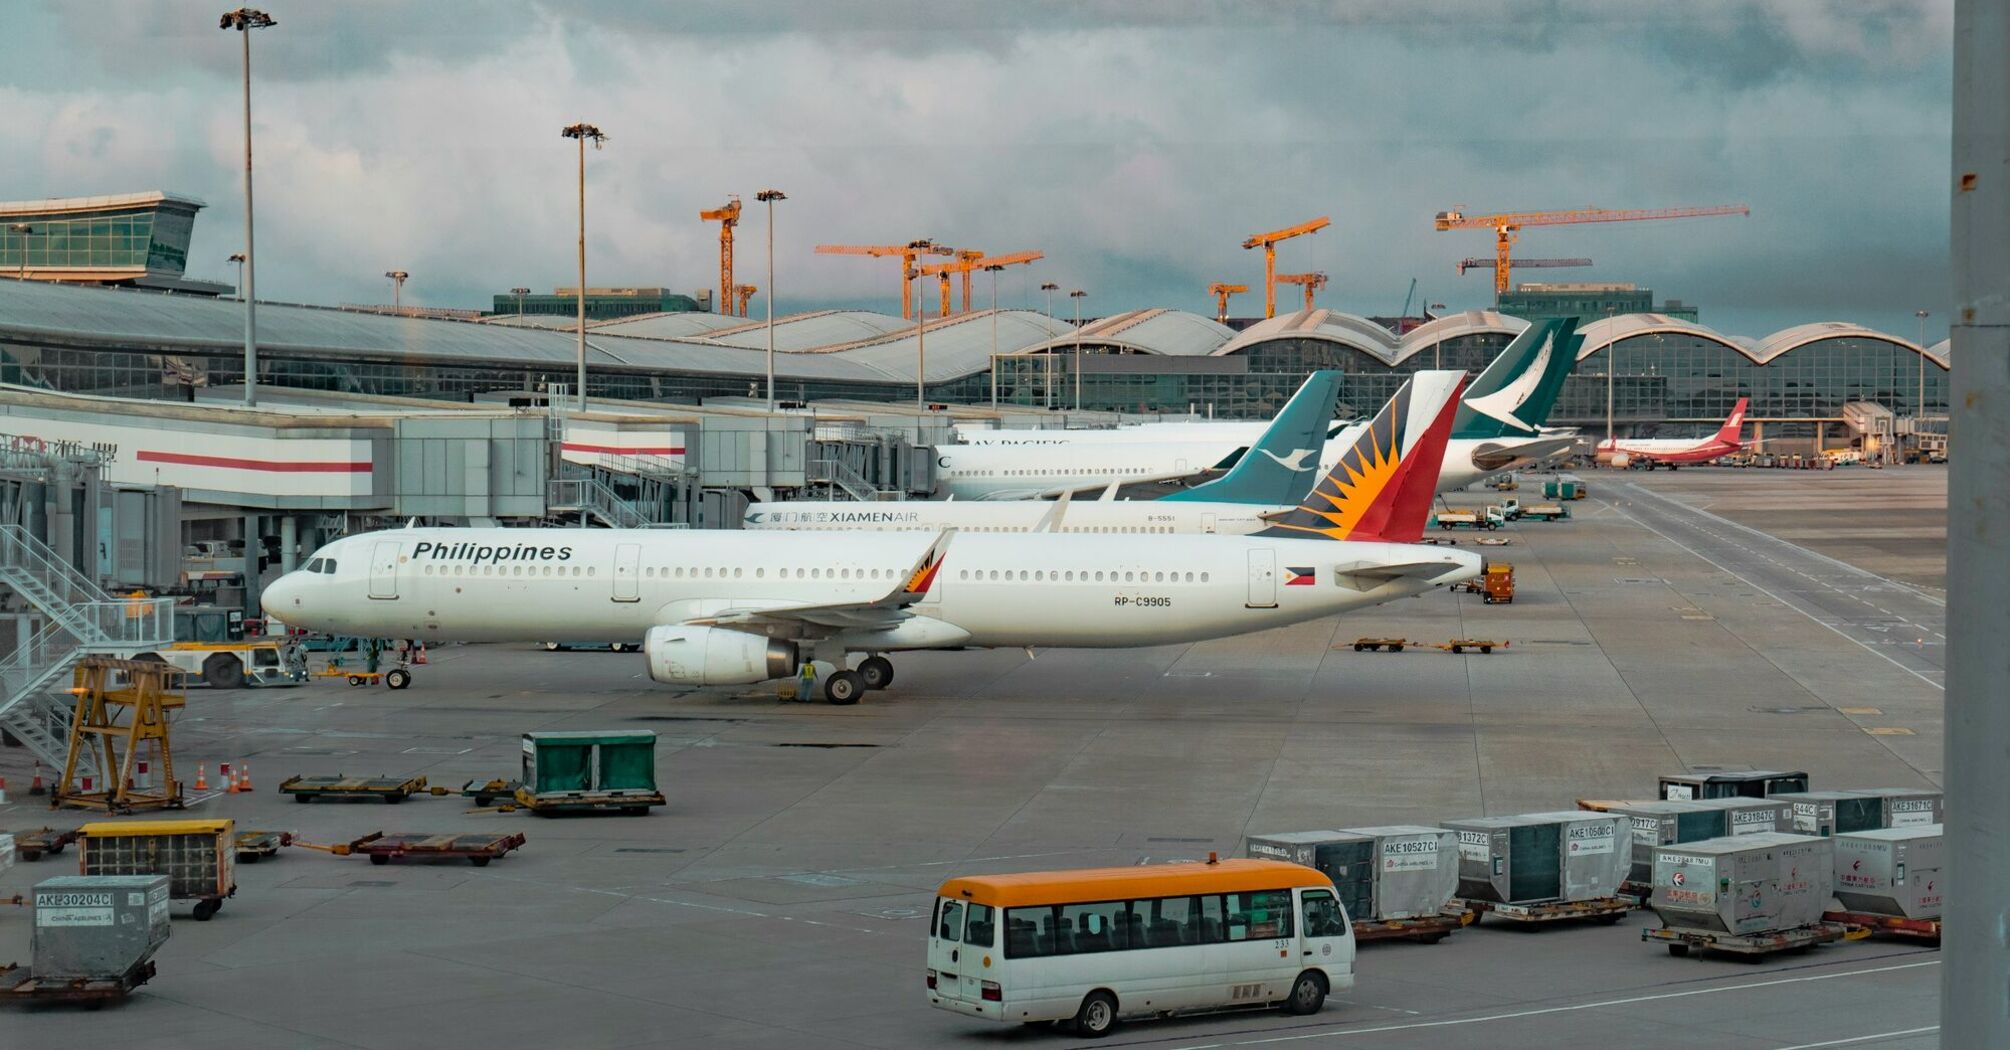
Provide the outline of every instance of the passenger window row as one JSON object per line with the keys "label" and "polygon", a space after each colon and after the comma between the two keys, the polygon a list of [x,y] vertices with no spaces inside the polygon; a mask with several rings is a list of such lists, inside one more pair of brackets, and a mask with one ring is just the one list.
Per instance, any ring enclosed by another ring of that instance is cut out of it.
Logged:
{"label": "passenger window row", "polygon": [[475,566],[456,564],[435,566],[431,564],[424,564],[422,571],[424,575],[463,577],[576,577],[597,575],[594,568],[578,566],[524,565],[485,565]]}
{"label": "passenger window row", "polygon": [[1186,896],[1127,901],[1006,909],[1006,957],[1022,958],[1199,945],[1292,937],[1292,891],[1274,890],[1220,895]]}
{"label": "passenger window row", "polygon": [[972,582],[1009,582],[1013,581],[1052,582],[1195,583],[1209,583],[1210,573],[1172,572],[1061,570],[979,570],[961,569],[957,579]]}

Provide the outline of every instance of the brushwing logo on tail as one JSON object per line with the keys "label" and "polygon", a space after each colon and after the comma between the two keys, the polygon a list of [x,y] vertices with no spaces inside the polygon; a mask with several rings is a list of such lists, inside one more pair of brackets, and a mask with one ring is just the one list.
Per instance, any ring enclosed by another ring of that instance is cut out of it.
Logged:
{"label": "brushwing logo on tail", "polygon": [[1489,417],[1530,434],[1538,433],[1540,428],[1521,419],[1515,413],[1530,397],[1542,381],[1548,369],[1549,359],[1555,348],[1556,333],[1552,330],[1545,338],[1535,357],[1514,381],[1491,394],[1467,398],[1464,403],[1468,407]]}
{"label": "brushwing logo on tail", "polygon": [[1313,469],[1317,464],[1311,459],[1317,455],[1317,449],[1294,449],[1288,457],[1279,455],[1258,446],[1255,450],[1276,462],[1281,466],[1295,473],[1302,473]]}

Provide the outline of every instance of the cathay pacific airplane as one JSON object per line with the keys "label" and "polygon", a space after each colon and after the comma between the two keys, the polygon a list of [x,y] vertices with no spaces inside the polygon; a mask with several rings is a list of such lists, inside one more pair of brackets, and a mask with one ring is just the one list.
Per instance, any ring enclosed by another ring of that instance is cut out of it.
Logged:
{"label": "cathay pacific airplane", "polygon": [[1477,575],[1482,560],[1467,551],[1419,544],[1460,383],[1455,373],[1414,377],[1304,502],[1263,532],[1248,536],[866,533],[836,541],[820,534],[715,531],[409,528],[339,538],[265,590],[266,609],[290,625],[337,634],[447,641],[588,641],[643,637],[648,672],[657,682],[683,686],[750,684],[794,674],[811,659],[837,667],[825,680],[825,699],[845,705],[894,680],[887,652],[970,647],[1140,647],[1233,636],[1383,603]]}
{"label": "cathay pacific airplane", "polygon": [[968,532],[1173,533],[1249,534],[1267,527],[1269,519],[1295,508],[1322,473],[1318,459],[1343,375],[1334,369],[1315,371],[1226,475],[1156,500],[1071,500],[929,501],[794,501],[751,504],[743,518],[744,528],[772,530],[904,530],[953,528]]}
{"label": "cathay pacific airplane", "polygon": [[[1437,490],[1454,491],[1494,474],[1530,466],[1567,450],[1574,442],[1574,432],[1545,429],[1545,423],[1574,364],[1581,337],[1575,334],[1575,318],[1536,322],[1514,339],[1469,386],[1451,436]],[[1193,450],[1211,448],[1226,456],[1257,438],[1265,424],[1245,421],[1185,421],[1141,424],[1104,430],[958,429],[967,444],[1016,448],[1027,461],[1064,462],[1072,455],[1125,458],[1104,445],[1130,449],[1148,447],[1157,442],[1177,442],[1189,457],[1206,458]],[[1331,427],[1321,466],[1327,466],[1359,436],[1361,424],[1342,424]],[[997,462],[1012,462],[1010,455],[995,458]]]}

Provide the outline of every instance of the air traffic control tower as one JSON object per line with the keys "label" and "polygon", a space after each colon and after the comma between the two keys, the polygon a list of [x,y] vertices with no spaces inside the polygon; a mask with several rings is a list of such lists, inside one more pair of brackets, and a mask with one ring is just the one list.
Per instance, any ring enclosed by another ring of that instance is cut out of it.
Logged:
{"label": "air traffic control tower", "polygon": [[125,286],[204,295],[223,295],[233,291],[229,285],[184,277],[195,215],[206,203],[190,197],[155,191],[130,194],[0,203],[0,275],[57,282]]}

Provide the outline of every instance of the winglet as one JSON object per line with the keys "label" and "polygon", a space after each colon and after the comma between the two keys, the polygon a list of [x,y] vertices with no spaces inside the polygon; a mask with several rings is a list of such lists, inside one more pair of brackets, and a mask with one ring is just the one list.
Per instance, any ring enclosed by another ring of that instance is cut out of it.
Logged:
{"label": "winglet", "polygon": [[1053,505],[1029,531],[1034,533],[1047,532],[1058,532],[1071,501],[1072,492],[1064,492],[1055,500]]}
{"label": "winglet", "polygon": [[1250,448],[1222,477],[1162,497],[1160,502],[1190,502],[1199,501],[1267,505],[1289,504],[1298,499],[1316,479],[1342,378],[1339,370],[1320,370],[1312,373]]}
{"label": "winglet", "polygon": [[1420,371],[1403,385],[1295,510],[1287,513],[1257,536],[1412,543],[1422,538],[1465,377],[1461,371]]}
{"label": "winglet", "polygon": [[1717,433],[1717,441],[1737,447],[1742,447],[1741,433],[1744,420],[1748,407],[1749,398],[1741,397],[1736,403],[1730,415]]}

